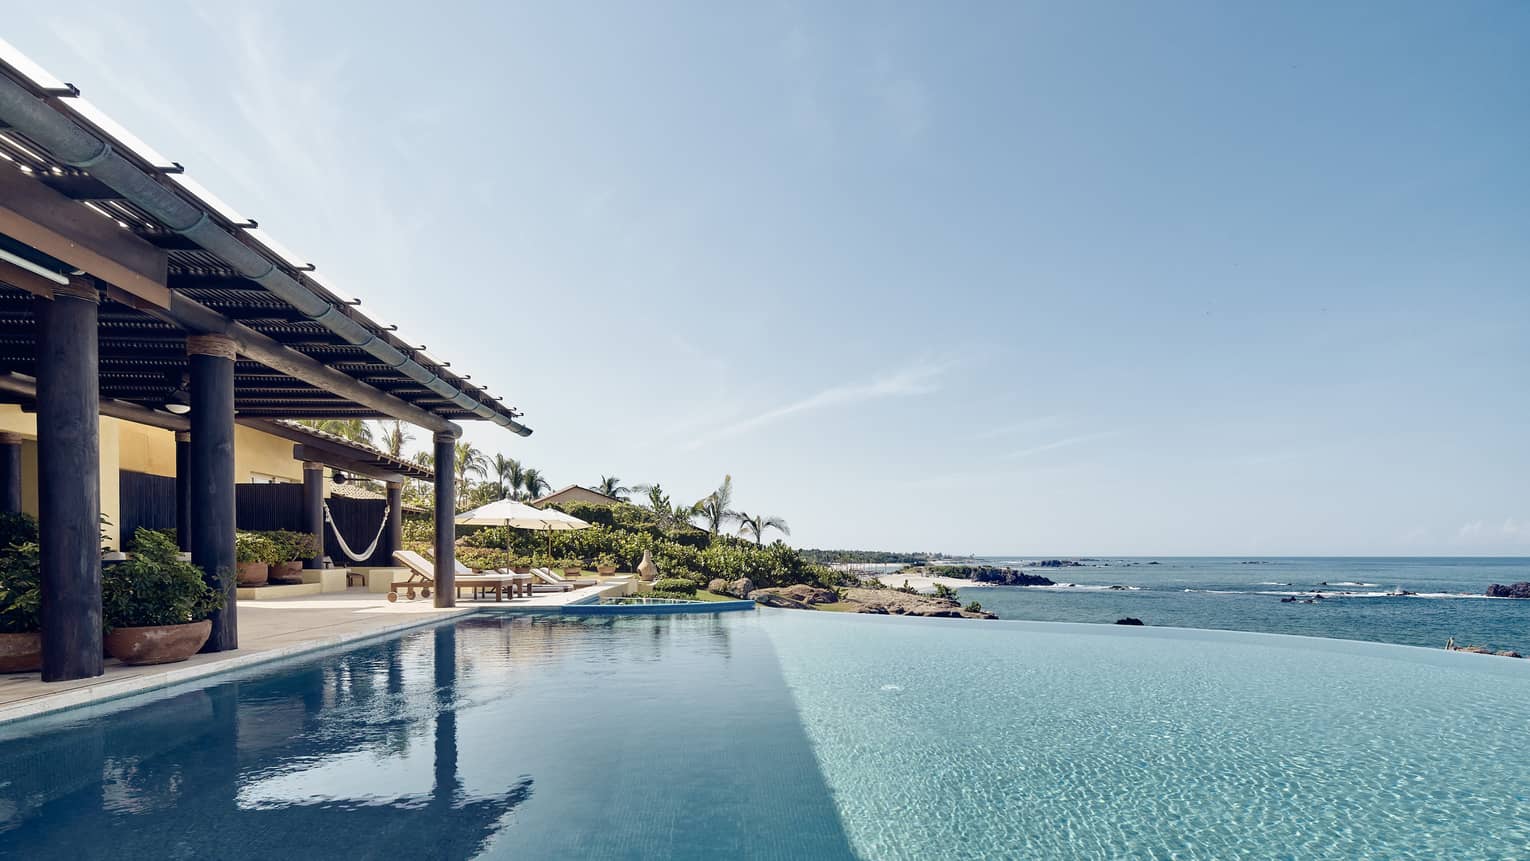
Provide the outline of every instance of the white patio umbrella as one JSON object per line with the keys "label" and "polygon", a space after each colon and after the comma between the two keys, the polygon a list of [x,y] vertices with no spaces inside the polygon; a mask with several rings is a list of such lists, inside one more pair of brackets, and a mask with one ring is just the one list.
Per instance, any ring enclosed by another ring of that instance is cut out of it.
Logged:
{"label": "white patio umbrella", "polygon": [[506,538],[507,566],[510,552],[509,528],[536,530],[546,530],[548,538],[548,551],[550,556],[552,532],[588,528],[591,524],[554,509],[539,509],[525,503],[508,499],[502,499],[457,515],[454,521],[459,525],[502,526],[507,527]]}

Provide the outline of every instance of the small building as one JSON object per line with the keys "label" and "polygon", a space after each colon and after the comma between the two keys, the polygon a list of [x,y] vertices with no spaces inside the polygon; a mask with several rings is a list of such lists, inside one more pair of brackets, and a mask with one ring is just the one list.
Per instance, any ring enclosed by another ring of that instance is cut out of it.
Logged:
{"label": "small building", "polygon": [[578,502],[605,505],[617,504],[622,501],[593,489],[577,485],[570,485],[566,487],[542,497],[530,503],[534,506],[540,508],[555,504],[571,502]]}
{"label": "small building", "polygon": [[[325,507],[338,514],[343,500],[328,493],[338,472],[384,482],[391,540],[398,540],[402,482],[413,479],[433,481],[438,607],[454,604],[454,456],[463,420],[487,421],[522,436],[532,433],[516,410],[363,311],[248,219],[185,177],[182,169],[79,100],[79,90],[0,47],[0,510],[33,512],[40,522],[42,679],[52,681],[86,678],[102,673],[101,555],[96,541],[102,513],[109,517],[108,540],[118,547],[132,526],[164,523],[173,509],[178,540],[225,598],[204,651],[227,651],[239,646],[234,573],[236,524],[257,517],[260,496],[286,500],[284,512],[305,532],[325,533]],[[291,423],[296,419],[397,419],[421,428],[433,443],[434,471]]]}

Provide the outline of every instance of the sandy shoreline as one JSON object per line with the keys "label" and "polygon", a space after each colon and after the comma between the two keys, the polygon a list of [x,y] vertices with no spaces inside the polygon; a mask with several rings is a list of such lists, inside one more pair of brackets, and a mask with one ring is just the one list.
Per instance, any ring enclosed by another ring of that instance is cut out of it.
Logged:
{"label": "sandy shoreline", "polygon": [[891,588],[898,588],[903,586],[906,580],[907,585],[922,593],[933,593],[936,584],[942,584],[951,588],[959,589],[978,588],[991,588],[997,584],[978,582],[972,580],[949,577],[913,576],[901,574],[891,573],[878,576],[876,579]]}

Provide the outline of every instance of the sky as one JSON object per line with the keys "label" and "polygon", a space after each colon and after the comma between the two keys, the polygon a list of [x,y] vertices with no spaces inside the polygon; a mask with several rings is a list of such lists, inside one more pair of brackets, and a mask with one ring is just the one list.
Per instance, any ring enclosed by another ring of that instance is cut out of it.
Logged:
{"label": "sky", "polygon": [[626,483],[660,482],[679,502],[699,498],[731,473],[739,509],[786,518],[794,546],[1034,555],[1530,555],[1530,5],[1522,2],[1206,3],[195,3],[80,0],[66,8],[16,3],[4,37],[298,254],[375,318],[525,411],[532,438],[469,422],[470,441],[542,469],[555,487],[617,475]]}

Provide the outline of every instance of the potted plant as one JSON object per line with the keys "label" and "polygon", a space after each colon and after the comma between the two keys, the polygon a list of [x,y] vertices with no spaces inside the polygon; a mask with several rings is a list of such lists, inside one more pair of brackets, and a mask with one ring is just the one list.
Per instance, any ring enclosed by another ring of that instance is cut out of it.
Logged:
{"label": "potted plant", "polygon": [[281,530],[267,534],[274,548],[272,555],[276,558],[271,567],[269,577],[271,583],[302,583],[302,571],[306,560],[319,555],[319,546],[316,537],[310,533]]}
{"label": "potted plant", "polygon": [[583,567],[582,561],[574,558],[563,558],[554,563],[556,568],[561,568],[566,577],[573,577],[582,573]]}
{"label": "potted plant", "polygon": [[511,557],[510,562],[510,567],[512,572],[518,574],[529,574],[533,566],[533,558],[525,555],[516,555]]}
{"label": "potted plant", "polygon": [[131,559],[113,565],[103,571],[103,614],[107,629],[105,645],[108,654],[127,664],[158,664],[184,660],[199,651],[211,632],[210,615],[223,605],[223,595],[205,582],[202,569],[179,559],[176,545],[164,536],[140,529],[135,536],[136,552]]}
{"label": "potted plant", "polygon": [[36,522],[24,513],[0,514],[0,541],[4,542],[0,551],[0,673],[35,671],[41,668],[40,605],[40,573],[39,548],[36,542]]}
{"label": "potted plant", "polygon": [[598,574],[605,576],[612,575],[616,573],[618,566],[615,556],[609,553],[602,553],[595,559],[596,570]]}
{"label": "potted plant", "polygon": [[274,550],[270,541],[264,534],[253,532],[238,532],[236,536],[236,550],[237,582],[238,586],[258,586],[268,583],[271,558]]}

